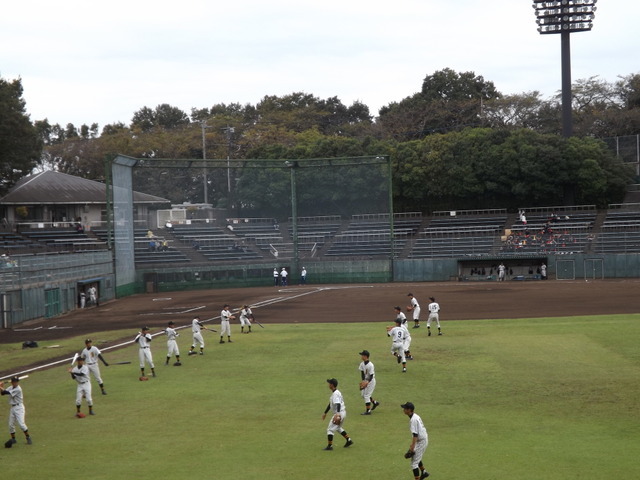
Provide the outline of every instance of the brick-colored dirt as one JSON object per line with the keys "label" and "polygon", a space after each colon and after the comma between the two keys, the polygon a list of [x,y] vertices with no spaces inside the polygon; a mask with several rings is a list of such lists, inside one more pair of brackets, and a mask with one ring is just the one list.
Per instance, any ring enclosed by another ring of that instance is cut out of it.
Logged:
{"label": "brick-colored dirt", "polygon": [[[252,305],[257,320],[266,325],[273,323],[356,322],[391,322],[394,318],[393,306],[398,305],[404,307],[409,304],[407,294],[412,292],[420,303],[423,311],[422,319],[426,321],[428,297],[433,295],[441,306],[441,322],[469,319],[519,318],[640,313],[640,279],[625,280],[577,281],[483,282],[406,283],[362,285],[318,285],[209,290],[137,295],[103,304],[99,307],[76,311],[64,316],[17,325],[14,330],[0,330],[0,343],[52,340],[107,330],[131,328],[132,337],[142,325],[161,329],[172,319],[178,326],[188,324],[195,314],[215,324],[224,303],[229,303],[234,310],[246,303]],[[238,328],[236,320],[233,330]]]}

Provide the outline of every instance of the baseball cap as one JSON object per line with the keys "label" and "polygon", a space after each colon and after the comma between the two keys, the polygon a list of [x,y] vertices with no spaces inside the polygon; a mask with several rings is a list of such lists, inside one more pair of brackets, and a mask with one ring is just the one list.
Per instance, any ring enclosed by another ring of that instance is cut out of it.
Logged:
{"label": "baseball cap", "polygon": [[335,387],[339,386],[338,385],[338,383],[337,379],[333,378],[329,379],[327,379],[327,382]]}
{"label": "baseball cap", "polygon": [[433,297],[429,297],[431,301],[435,301],[435,298]]}
{"label": "baseball cap", "polygon": [[363,355],[370,356],[370,352],[368,350],[364,350],[360,352],[359,351],[359,355]]}
{"label": "baseball cap", "polygon": [[399,323],[398,324],[402,323],[402,320],[400,318],[396,318],[395,321],[395,323]]}
{"label": "baseball cap", "polygon": [[406,409],[414,410],[415,409],[414,404],[410,402],[406,402],[406,403],[401,405],[401,408]]}
{"label": "baseball cap", "polygon": [[142,331],[148,331],[149,329],[149,327],[148,326],[144,326],[143,328],[142,326]]}
{"label": "baseball cap", "polygon": [[395,306],[394,309],[397,310],[401,311],[402,310],[400,306]]}
{"label": "baseball cap", "polygon": [[412,293],[408,293],[407,296],[413,296],[413,294]]}
{"label": "baseball cap", "polygon": [[14,376],[12,377],[11,377],[10,381],[13,382],[19,382],[20,380],[18,376]]}
{"label": "baseball cap", "polygon": [[169,321],[168,324],[169,325],[174,325],[174,322],[173,321]]}
{"label": "baseball cap", "polygon": [[92,343],[92,339],[88,338],[85,340],[85,344],[90,343]]}

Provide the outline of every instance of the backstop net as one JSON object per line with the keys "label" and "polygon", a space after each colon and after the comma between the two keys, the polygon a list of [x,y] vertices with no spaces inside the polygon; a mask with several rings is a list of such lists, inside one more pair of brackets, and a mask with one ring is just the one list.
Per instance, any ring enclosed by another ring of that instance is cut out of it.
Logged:
{"label": "backstop net", "polygon": [[[407,239],[393,229],[390,161],[388,156],[260,160],[133,159],[119,156],[113,163],[114,230],[116,239],[125,239],[133,244],[133,214],[125,219],[118,210],[121,202],[129,202],[129,211],[133,211],[132,196],[124,193],[133,190],[169,199],[172,204],[208,203],[224,212],[222,219],[218,216],[212,224],[237,238],[237,248],[249,248],[261,255],[250,263],[274,266],[285,264],[295,272],[300,261],[323,258],[329,267],[331,260],[345,257],[363,260],[390,260]],[[133,263],[133,247],[128,250],[116,249],[117,285],[133,280],[129,271]],[[123,169],[129,169],[129,179],[124,178]],[[194,226],[199,219],[187,222]]]}

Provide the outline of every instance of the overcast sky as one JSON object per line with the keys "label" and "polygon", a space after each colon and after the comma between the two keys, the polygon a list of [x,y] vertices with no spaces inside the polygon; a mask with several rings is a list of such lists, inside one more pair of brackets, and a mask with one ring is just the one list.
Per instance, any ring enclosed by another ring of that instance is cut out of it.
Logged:
{"label": "overcast sky", "polygon": [[[290,0],[184,0],[180,1],[148,0],[75,1],[27,0],[4,2],[0,19],[0,77],[8,80],[21,77],[30,118],[65,125],[128,123],[138,109],[167,103],[191,114],[191,107],[204,108],[220,103],[256,104],[266,95],[283,95],[300,91],[322,98],[337,96],[346,106],[360,100],[376,116],[380,107],[419,92],[424,77],[447,67],[459,72],[472,71],[492,82],[503,95],[538,90],[548,99],[560,89],[560,35],[539,35],[531,0],[326,0],[320,1]],[[618,77],[640,72],[640,0],[599,0],[593,31],[571,34],[572,80],[597,76],[612,83]]]}

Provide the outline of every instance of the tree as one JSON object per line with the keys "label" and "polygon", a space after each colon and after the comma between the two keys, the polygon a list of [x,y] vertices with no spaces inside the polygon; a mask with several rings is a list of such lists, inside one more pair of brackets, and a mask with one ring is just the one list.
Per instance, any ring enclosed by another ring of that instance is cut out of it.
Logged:
{"label": "tree", "polygon": [[188,125],[190,122],[188,115],[178,108],[167,104],[162,104],[157,106],[154,110],[146,106],[134,113],[131,124],[131,128],[140,130],[144,133],[156,128],[172,129]]}
{"label": "tree", "polygon": [[31,122],[26,112],[26,103],[23,97],[23,88],[20,79],[9,81],[0,78],[0,195],[4,195],[20,178],[31,173],[39,160],[42,147],[42,143],[38,130]]}
{"label": "tree", "polygon": [[447,68],[425,77],[420,92],[397,103],[393,103],[381,109],[379,120],[384,134],[397,139],[406,139],[421,138],[428,134],[449,132],[468,127],[480,126],[482,121],[481,115],[482,105],[487,101],[501,96],[492,82],[484,80],[483,76],[476,76],[474,72],[459,73]]}

